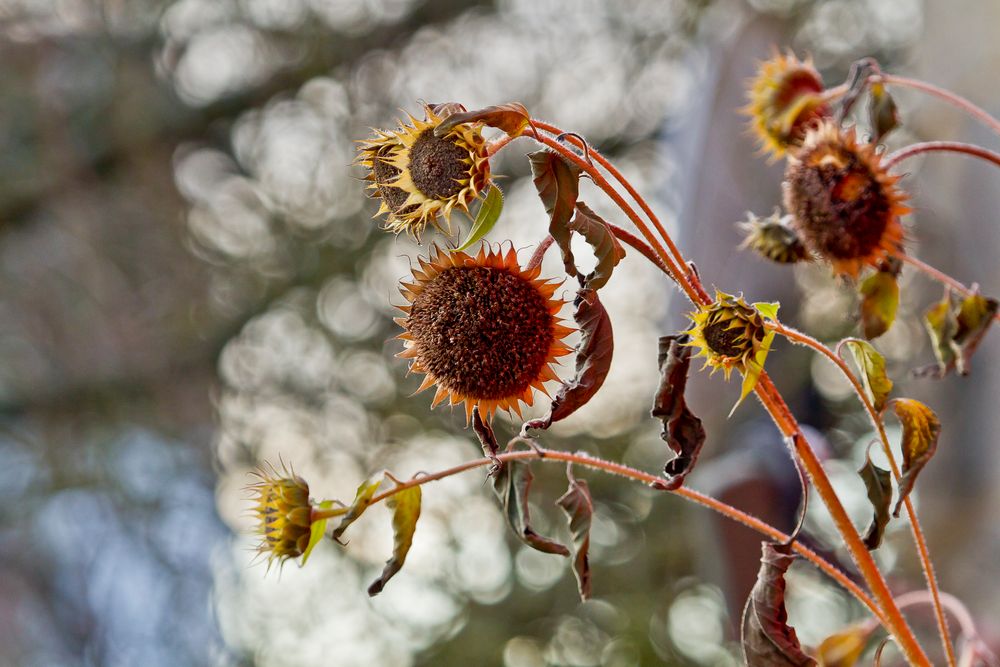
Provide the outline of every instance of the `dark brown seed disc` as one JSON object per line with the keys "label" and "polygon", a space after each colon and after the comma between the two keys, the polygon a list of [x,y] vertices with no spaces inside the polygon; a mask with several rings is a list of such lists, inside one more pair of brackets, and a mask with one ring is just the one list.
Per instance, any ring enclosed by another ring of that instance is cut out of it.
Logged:
{"label": "dark brown seed disc", "polygon": [[414,142],[410,150],[409,170],[414,184],[419,191],[429,198],[441,200],[457,195],[465,187],[460,181],[469,177],[470,166],[468,162],[469,156],[468,151],[455,143],[453,138],[435,136],[431,127],[421,133]]}
{"label": "dark brown seed disc", "polygon": [[880,246],[885,231],[891,220],[891,203],[882,186],[866,165],[852,152],[821,145],[801,157],[799,163],[790,163],[786,173],[786,203],[793,216],[793,223],[811,249],[827,258],[840,259],[853,259],[867,257]]}
{"label": "dark brown seed disc", "polygon": [[372,172],[380,196],[390,210],[394,213],[403,213],[400,209],[408,197],[407,193],[401,189],[387,184],[393,181],[401,172],[385,160],[383,155],[386,151],[382,150],[379,155],[372,160]]}
{"label": "dark brown seed disc", "polygon": [[526,279],[506,269],[472,266],[448,268],[430,280],[413,302],[406,326],[415,343],[418,363],[445,388],[462,397],[491,400],[520,396],[540,375],[554,341],[555,318],[549,311],[547,299]]}
{"label": "dark brown seed disc", "polygon": [[714,353],[728,357],[740,357],[747,350],[750,343],[746,338],[740,339],[741,335],[745,334],[746,326],[737,326],[731,329],[727,328],[734,323],[734,319],[727,319],[723,321],[716,321],[705,326],[703,332],[707,346]]}

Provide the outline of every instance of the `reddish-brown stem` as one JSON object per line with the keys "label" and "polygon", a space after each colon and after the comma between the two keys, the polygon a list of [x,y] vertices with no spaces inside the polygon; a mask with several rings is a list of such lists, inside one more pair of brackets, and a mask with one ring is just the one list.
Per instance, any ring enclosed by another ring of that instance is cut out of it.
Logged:
{"label": "reddish-brown stem", "polygon": [[[935,96],[964,111],[992,129],[1000,137],[1000,121],[975,104],[963,97],[945,89],[916,79],[894,75],[880,73],[870,75],[868,80],[872,82],[882,81],[888,84],[916,89]],[[826,90],[824,97],[828,100],[833,100],[847,92],[849,86],[845,84]]]}
{"label": "reddish-brown stem", "polygon": [[614,236],[627,245],[635,249],[645,256],[648,260],[658,267],[663,272],[669,276],[670,272],[652,248],[640,239],[624,229],[611,223],[607,223]]}
{"label": "reddish-brown stem", "polygon": [[[959,281],[937,269],[914,257],[903,253],[895,255],[899,260],[912,266],[932,279],[945,285],[958,292],[967,296],[974,296],[976,292]],[[993,316],[998,321],[1000,321],[1000,312]]]}
{"label": "reddish-brown stem", "polygon": [[693,288],[686,278],[686,272],[681,269],[668,254],[666,250],[651,232],[646,224],[592,163],[586,161],[570,149],[554,139],[543,134],[537,134],[530,130],[525,133],[557,152],[563,157],[576,165],[592,179],[619,207],[630,219],[657,254],[661,261],[667,268],[676,284],[683,290],[691,301],[695,303],[700,303],[700,296]]}
{"label": "reddish-brown stem", "polygon": [[553,243],[554,239],[551,235],[547,235],[539,244],[526,265],[524,270],[530,270],[540,265],[546,252]]}
{"label": "reddish-brown stem", "polygon": [[[587,149],[591,158],[597,161],[626,191],[641,208],[662,238],[677,264],[681,266],[686,266],[686,260],[648,203],[615,166],[593,147],[585,144],[584,140],[576,134],[567,135],[578,147]],[[556,126],[538,120],[534,120],[535,127],[559,136],[566,134]],[[706,303],[711,301],[708,294],[701,288],[700,281],[692,281],[692,286],[701,293]]]}
{"label": "reddish-brown stem", "polygon": [[[662,486],[663,478],[625,465],[597,458],[583,453],[537,448],[499,454],[496,459],[502,462],[522,460],[556,461],[574,464],[637,481],[652,486]],[[770,525],[755,517],[712,497],[685,487],[681,487],[671,492],[738,522],[778,542],[788,542],[788,536]],[[798,542],[793,542],[792,548],[804,558],[835,580],[869,609],[879,622],[886,626],[885,617],[870,596],[845,574],[813,551]],[[403,490],[493,464],[495,460],[481,457],[444,470],[412,478],[374,496],[369,503],[374,504],[382,501]],[[347,509],[341,508],[313,509],[312,519],[317,520],[339,516],[345,513]]]}
{"label": "reddish-brown stem", "polygon": [[929,141],[909,145],[890,154],[884,159],[883,166],[887,170],[907,159],[920,154],[932,152],[946,152],[970,155],[1000,166],[1000,154],[979,146],[962,142],[944,141]]}
{"label": "reddish-brown stem", "polygon": [[493,141],[487,145],[487,155],[491,157],[501,150],[510,142],[518,137],[505,134],[503,136]]}
{"label": "reddish-brown stem", "polygon": [[[849,382],[864,407],[869,418],[876,430],[889,463],[893,475],[898,485],[901,475],[900,470],[890,445],[882,420],[860,382],[839,353],[839,346],[836,352],[809,335],[776,322],[771,325],[775,331],[791,341],[807,347],[821,354],[838,367]],[[911,499],[907,496],[904,500],[920,562],[925,575],[932,601],[941,639],[949,664],[953,667],[957,662],[941,600],[941,595],[924,534]]]}
{"label": "reddish-brown stem", "polygon": [[[864,544],[859,533],[848,517],[819,460],[802,434],[797,422],[765,371],[757,382],[755,392],[783,435],[793,439],[795,451],[823,502],[827,507],[847,547],[882,611],[886,626],[899,644],[908,661],[921,667],[930,667],[930,663],[896,604],[884,578]],[[676,262],[652,234],[645,223],[591,162],[584,159],[558,141],[532,129],[524,133],[531,136],[579,167],[614,201],[636,226],[669,270],[671,276],[693,303],[706,305],[712,301],[703,291],[693,287],[699,281],[692,271],[681,270],[680,266],[687,268],[686,262]]]}

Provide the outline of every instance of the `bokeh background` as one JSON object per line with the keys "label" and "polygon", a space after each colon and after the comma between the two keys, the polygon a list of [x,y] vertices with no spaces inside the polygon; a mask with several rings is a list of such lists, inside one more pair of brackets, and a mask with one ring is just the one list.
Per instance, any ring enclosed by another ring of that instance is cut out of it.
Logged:
{"label": "bokeh background", "polygon": [[[380,596],[370,601],[363,591],[392,548],[388,515],[377,507],[353,527],[347,548],[324,542],[305,569],[255,566],[244,486],[254,465],[283,458],[310,482],[315,497],[349,499],[364,476],[386,467],[404,477],[479,455],[461,414],[430,406],[394,355],[396,284],[420,249],[379,231],[353,161],[354,141],[427,99],[477,106],[520,100],[537,116],[582,134],[613,158],[648,197],[709,283],[756,300],[782,300],[782,318],[829,341],[855,332],[856,296],[822,269],[770,266],[739,250],[735,224],[748,210],[767,215],[779,201],[781,167],[761,160],[739,114],[746,79],[774,45],[812,54],[830,85],[841,82],[854,59],[874,55],[889,69],[952,88],[999,114],[1000,7],[974,0],[627,0],[173,0],[0,0],[0,666],[470,665],[616,667],[639,665],[736,665],[738,614],[757,568],[759,539],[675,498],[588,473],[597,505],[593,534],[594,600],[580,604],[566,561],[525,549],[509,538],[492,494],[479,472],[430,485],[408,564]],[[901,318],[880,342],[899,392],[929,402],[946,424],[939,452],[922,476],[917,497],[943,588],[965,600],[988,640],[1000,640],[998,411],[1000,344],[991,333],[979,351],[972,377],[909,380],[907,370],[932,361],[919,316],[941,289],[906,271]],[[546,436],[549,445],[582,449],[656,471],[667,456],[648,412],[656,380],[656,337],[682,327],[684,305],[664,279],[632,256],[605,289],[619,350],[610,377],[596,400]],[[911,218],[911,251],[966,282],[1000,290],[997,172],[962,158],[936,156],[907,165],[917,211]],[[753,400],[725,420],[739,387],[702,375],[692,380],[689,402],[709,427],[705,454],[690,482],[787,527],[794,521],[798,487],[776,432]],[[854,472],[872,435],[834,367],[779,342],[768,367],[828,458],[828,467],[859,525],[868,520],[863,487]],[[492,240],[509,239],[527,255],[547,224],[522,158],[532,144],[520,138],[495,162],[508,202]],[[790,573],[790,616],[804,642],[812,643],[864,614],[839,591],[801,563]],[[996,146],[998,139],[938,101],[900,90],[905,127],[890,136],[890,146],[921,139],[961,139]],[[896,521],[878,555],[900,591],[922,586],[905,521]],[[565,538],[563,520],[550,504],[562,491],[561,470],[538,467],[534,517],[539,529]],[[806,529],[816,547],[846,562],[821,508],[813,502]],[[591,188],[583,198],[614,222],[624,222]],[[937,650],[928,616],[916,609],[912,618]],[[552,252],[545,266],[555,276],[560,264]]]}

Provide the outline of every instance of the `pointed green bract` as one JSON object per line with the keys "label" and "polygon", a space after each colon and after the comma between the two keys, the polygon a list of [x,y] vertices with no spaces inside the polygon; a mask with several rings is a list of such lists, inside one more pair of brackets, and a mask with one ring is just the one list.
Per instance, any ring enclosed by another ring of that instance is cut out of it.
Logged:
{"label": "pointed green bract", "polygon": [[473,224],[466,239],[460,247],[453,251],[463,251],[487,235],[495,225],[499,218],[503,208],[503,193],[495,184],[491,183],[488,193],[480,206]]}
{"label": "pointed green bract", "polygon": [[332,534],[332,538],[338,541],[343,533],[367,508],[382,482],[383,477],[383,473],[379,473],[365,481],[358,487],[355,498],[340,523]]}
{"label": "pointed green bract", "polygon": [[[742,402],[753,390],[764,368],[765,361],[770,351],[770,348],[775,336],[775,330],[767,329],[760,343],[756,348],[743,373],[743,379],[740,396],[736,403],[732,408],[728,416],[731,417]],[[757,302],[751,305],[762,317],[772,320],[776,318],[780,303]]]}
{"label": "pointed green bract", "polygon": [[[315,547],[323,538],[328,519],[324,519],[314,520],[311,526],[310,538],[301,560],[300,567],[304,567],[309,558],[312,551]],[[324,509],[328,509],[332,507],[334,503],[331,499],[320,503],[317,508]]]}

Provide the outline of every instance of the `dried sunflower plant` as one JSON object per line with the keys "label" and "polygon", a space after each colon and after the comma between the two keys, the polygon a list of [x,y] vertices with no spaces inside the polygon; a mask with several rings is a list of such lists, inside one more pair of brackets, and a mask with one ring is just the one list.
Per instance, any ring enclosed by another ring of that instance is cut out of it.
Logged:
{"label": "dried sunflower plant", "polygon": [[[460,103],[425,105],[420,115],[360,142],[358,160],[388,231],[420,239],[431,232],[442,235],[401,284],[400,354],[422,378],[420,390],[435,389],[432,403],[460,405],[486,455],[453,468],[402,479],[383,471],[362,482],[350,503],[311,500],[307,483],[287,468],[262,467],[252,488],[261,539],[259,549],[269,564],[306,559],[324,536],[338,541],[369,506],[384,501],[392,512],[394,551],[368,593],[375,596],[403,566],[418,523],[424,484],[484,467],[513,532],[531,548],[571,558],[581,597],[590,596],[589,537],[593,506],[588,484],[573,473],[581,469],[615,474],[705,506],[762,534],[762,565],[742,618],[742,648],[748,665],[852,665],[876,645],[876,663],[890,641],[907,664],[929,666],[927,637],[917,637],[901,610],[915,604],[930,605],[936,618],[942,660],[951,666],[997,665],[960,603],[938,589],[927,543],[910,497],[917,477],[933,456],[942,426],[931,407],[912,399],[893,396],[884,358],[870,342],[891,328],[899,300],[898,275],[906,265],[943,284],[945,297],[925,312],[938,363],[919,371],[925,377],[968,372],[972,354],[997,316],[998,303],[907,254],[903,216],[910,211],[899,168],[911,156],[934,151],[959,152],[1000,164],[1000,155],[971,144],[939,141],[913,144],[887,155],[878,142],[901,122],[889,89],[906,86],[946,100],[1000,133],[1000,123],[968,101],[930,84],[884,73],[871,58],[856,62],[846,83],[827,88],[811,62],[778,54],[761,66],[750,87],[746,113],[768,159],[786,159],[783,209],[768,217],[749,216],[744,246],[777,263],[818,262],[859,290],[862,337],[844,339],[833,349],[779,321],[777,303],[747,303],[742,297],[720,291],[711,294],[644,199],[609,161],[579,136],[534,118],[517,102],[468,112]],[[599,295],[627,250],[629,255],[651,262],[692,302],[688,326],[659,340],[660,382],[652,401],[652,417],[662,422],[662,438],[671,451],[662,473],[651,473],[582,453],[547,448],[541,443],[551,423],[569,418],[599,391],[613,359],[613,327]],[[789,535],[745,512],[684,485],[707,434],[683,397],[691,363],[700,356],[709,370],[743,377],[739,403],[754,392],[785,440],[803,481],[821,499],[853,560],[854,572],[845,571],[798,540],[802,523]],[[852,523],[821,462],[764,366],[776,335],[808,347],[836,366],[850,383],[873,426],[890,468],[884,471],[868,457],[859,472],[868,492],[874,518],[864,531]],[[528,157],[535,187],[547,214],[547,233],[523,266],[513,246],[484,241],[500,218],[503,198],[490,172],[490,159],[517,137],[528,137],[541,146]],[[871,613],[869,620],[843,629],[814,647],[802,646],[788,620],[784,599],[786,571],[795,558],[805,559],[846,589]],[[895,595],[873,557],[888,523],[905,511],[926,580],[926,589]],[[555,502],[565,512],[573,542],[567,547],[533,530],[528,511],[532,464],[565,464],[569,489]],[[517,414],[558,378],[552,364],[573,353],[576,373],[560,383],[544,417],[524,423],[519,433],[501,448],[492,425],[497,410]],[[590,178],[632,224],[629,230],[605,221],[579,199],[579,179]],[[570,245],[577,234],[593,248],[597,267],[585,274],[579,271]],[[542,278],[541,258],[554,245],[561,252],[566,278]],[[472,222],[461,245],[452,240],[451,218],[458,209]],[[900,462],[885,428],[890,412],[901,427]],[[571,321],[559,319],[566,303],[556,294],[574,286]],[[848,128],[850,110],[863,99],[869,108]],[[949,630],[948,615],[959,620],[957,643]],[[581,336],[574,350],[564,340],[576,329]],[[486,125],[500,131],[491,142],[481,134]]]}

